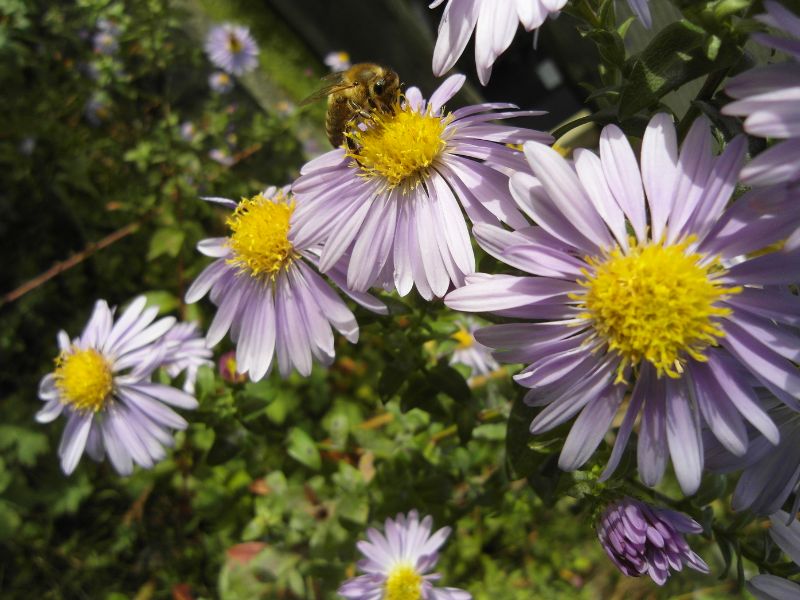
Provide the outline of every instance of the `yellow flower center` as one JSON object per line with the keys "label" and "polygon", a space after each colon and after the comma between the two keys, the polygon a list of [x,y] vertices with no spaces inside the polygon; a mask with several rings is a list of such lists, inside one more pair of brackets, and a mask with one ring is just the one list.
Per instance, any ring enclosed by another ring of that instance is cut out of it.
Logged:
{"label": "yellow flower center", "polygon": [[385,591],[384,600],[420,600],[422,596],[422,584],[423,578],[413,567],[407,564],[403,564],[394,567],[390,572],[385,583]]}
{"label": "yellow flower center", "polygon": [[227,262],[236,266],[254,278],[261,277],[273,280],[282,269],[288,269],[293,260],[298,256],[288,238],[291,216],[295,206],[294,201],[288,202],[280,192],[275,198],[267,198],[259,194],[250,199],[242,199],[234,212],[226,221],[232,231],[227,244],[234,254]]}
{"label": "yellow flower center", "polygon": [[460,328],[458,331],[451,335],[451,338],[457,341],[458,343],[457,349],[467,349],[472,347],[474,343],[474,338],[472,334],[464,328]]}
{"label": "yellow flower center", "polygon": [[228,48],[231,53],[236,54],[240,53],[243,49],[243,45],[240,40],[235,34],[232,33],[228,35]]}
{"label": "yellow flower center", "polygon": [[684,363],[690,358],[699,361],[707,360],[704,351],[726,334],[717,320],[730,314],[730,309],[717,306],[716,302],[740,291],[739,287],[725,287],[715,282],[711,275],[722,270],[717,259],[702,265],[703,255],[686,252],[692,239],[673,245],[654,243],[640,246],[632,239],[630,252],[625,253],[618,247],[599,259],[587,259],[594,272],[584,271],[586,279],[579,282],[587,291],[574,297],[585,311],[580,317],[592,321],[593,327],[606,342],[609,350],[618,354],[622,360],[617,372],[617,383],[623,381],[623,372],[629,365],[635,367],[644,359],[657,369],[658,376],[681,377]]}
{"label": "yellow flower center", "polygon": [[56,367],[54,372],[55,384],[60,393],[61,401],[76,410],[97,412],[103,408],[113,386],[113,379],[111,367],[108,361],[95,349],[80,350],[73,348],[67,351],[63,351],[56,360]]}
{"label": "yellow flower center", "polygon": [[352,141],[351,146],[357,150],[348,151],[348,155],[356,160],[364,177],[383,179],[389,189],[402,184],[412,190],[421,182],[420,176],[435,160],[445,148],[447,143],[444,134],[445,128],[451,117],[433,116],[430,112],[420,113],[397,104],[391,113],[374,112],[371,116],[368,127],[365,131],[355,128],[346,134]]}

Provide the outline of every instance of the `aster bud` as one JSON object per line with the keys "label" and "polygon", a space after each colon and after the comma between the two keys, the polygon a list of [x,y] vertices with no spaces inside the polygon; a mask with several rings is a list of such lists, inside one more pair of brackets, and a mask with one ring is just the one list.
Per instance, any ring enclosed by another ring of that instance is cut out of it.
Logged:
{"label": "aster bud", "polygon": [[685,515],[668,509],[654,507],[639,501],[626,497],[606,507],[596,525],[599,540],[612,562],[626,575],[636,577],[648,574],[657,585],[664,585],[670,574],[670,568],[679,571],[686,565],[705,574],[709,572],[708,566],[689,546],[684,537],[684,533],[702,533],[702,528],[697,522]]}

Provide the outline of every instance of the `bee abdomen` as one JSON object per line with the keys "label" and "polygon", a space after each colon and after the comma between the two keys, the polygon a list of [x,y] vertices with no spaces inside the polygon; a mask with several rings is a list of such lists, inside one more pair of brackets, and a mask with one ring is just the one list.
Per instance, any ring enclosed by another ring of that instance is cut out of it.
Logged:
{"label": "bee abdomen", "polygon": [[329,95],[328,108],[325,122],[326,132],[329,140],[332,145],[337,148],[341,146],[345,138],[344,133],[350,118],[349,104],[346,98],[335,98]]}

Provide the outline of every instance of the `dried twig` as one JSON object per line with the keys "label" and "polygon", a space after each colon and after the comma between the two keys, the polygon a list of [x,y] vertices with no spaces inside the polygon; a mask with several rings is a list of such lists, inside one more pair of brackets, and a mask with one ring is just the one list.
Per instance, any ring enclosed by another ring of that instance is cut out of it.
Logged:
{"label": "dried twig", "polygon": [[141,226],[141,220],[129,224],[119,229],[98,241],[88,244],[83,250],[63,261],[56,262],[53,266],[44,272],[4,295],[0,301],[0,307],[16,300],[27,293],[37,288],[63,272],[76,266],[97,252],[111,245],[133,233]]}

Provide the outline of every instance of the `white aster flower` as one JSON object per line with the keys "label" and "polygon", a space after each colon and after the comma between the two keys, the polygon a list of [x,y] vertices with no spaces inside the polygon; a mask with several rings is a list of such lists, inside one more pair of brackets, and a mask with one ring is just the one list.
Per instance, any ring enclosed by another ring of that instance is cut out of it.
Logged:
{"label": "white aster flower", "polygon": [[[295,200],[287,188],[270,187],[262,193],[238,203],[224,198],[206,198],[233,210],[227,222],[231,231],[229,236],[202,240],[197,247],[203,254],[217,259],[203,270],[186,293],[186,301],[193,304],[207,294],[218,309],[207,333],[208,346],[218,344],[229,330],[236,347],[236,367],[239,373],[248,373],[252,381],[260,380],[272,370],[275,354],[281,375],[287,376],[294,367],[303,376],[310,374],[313,360],[327,366],[335,357],[333,327],[352,343],[358,341],[359,329],[353,313],[314,268],[318,262],[319,248],[297,240]],[[357,293],[342,287],[343,291],[358,303],[375,312],[386,314],[386,306],[370,295]],[[338,284],[344,279],[335,267],[329,275]]]}
{"label": "white aster flower", "polygon": [[349,600],[471,600],[472,596],[466,591],[455,588],[437,588],[432,585],[442,577],[437,573],[430,573],[438,560],[438,550],[450,534],[449,526],[432,533],[432,519],[429,515],[420,521],[417,511],[413,510],[408,515],[398,514],[395,520],[387,519],[385,523],[385,534],[371,527],[367,532],[368,541],[358,541],[358,547],[365,558],[357,565],[365,574],[349,580],[339,588],[338,593]]}
{"label": "white aster flower", "polygon": [[150,374],[165,363],[165,346],[159,345],[164,336],[173,326],[175,318],[167,317],[153,322],[158,312],[158,307],[145,308],[146,299],[138,296],[114,323],[114,312],[103,299],[97,301],[90,319],[81,335],[72,340],[62,330],[58,335],[60,351],[54,371],[43,378],[39,386],[39,398],[47,404],[35,415],[38,422],[49,423],[65,412],[67,421],[58,452],[63,470],[67,475],[73,472],[85,450],[97,462],[107,453],[115,469],[122,475],[131,474],[134,462],[148,469],[165,457],[164,447],[173,445],[172,429],[186,429],[187,422],[167,405],[188,409],[197,408],[197,401],[191,395],[166,385],[150,382]]}

